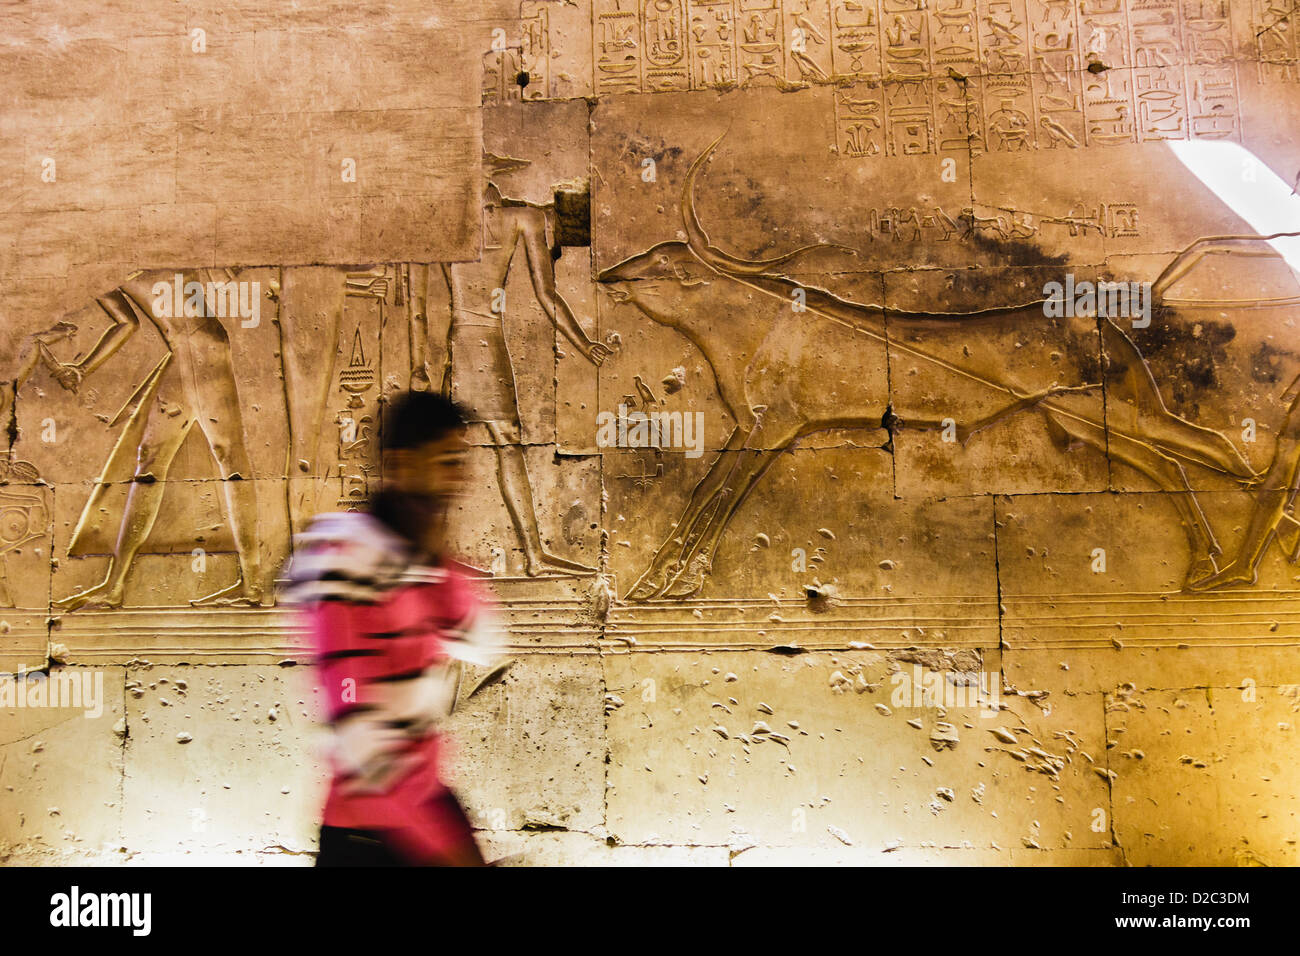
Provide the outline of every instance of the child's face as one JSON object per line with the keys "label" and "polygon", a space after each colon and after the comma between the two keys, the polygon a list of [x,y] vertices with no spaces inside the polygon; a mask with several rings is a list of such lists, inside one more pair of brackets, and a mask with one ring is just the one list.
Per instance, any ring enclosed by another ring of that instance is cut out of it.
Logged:
{"label": "child's face", "polygon": [[389,486],[400,493],[443,500],[447,500],[464,494],[467,475],[466,469],[468,449],[463,429],[456,429],[441,438],[414,449],[397,451],[392,454],[386,479]]}

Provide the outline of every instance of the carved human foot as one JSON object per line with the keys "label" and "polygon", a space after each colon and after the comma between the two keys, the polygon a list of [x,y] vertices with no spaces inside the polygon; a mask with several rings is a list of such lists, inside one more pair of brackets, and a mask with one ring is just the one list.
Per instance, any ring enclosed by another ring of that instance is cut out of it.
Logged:
{"label": "carved human foot", "polygon": [[526,575],[531,576],[536,576],[548,573],[583,574],[593,574],[597,572],[597,568],[563,558],[542,550],[539,556],[527,556],[526,561]]}
{"label": "carved human foot", "polygon": [[251,583],[245,583],[242,577],[231,585],[203,597],[189,601],[191,606],[238,606],[261,605],[264,599],[264,589],[259,585]]}
{"label": "carved human foot", "polygon": [[1218,588],[1247,587],[1253,586],[1257,580],[1257,570],[1251,566],[1239,565],[1237,561],[1233,561],[1222,569],[1194,580],[1190,571],[1186,589],[1194,591],[1205,591]]}
{"label": "carved human foot", "polygon": [[72,611],[83,608],[93,609],[121,607],[123,600],[123,588],[119,585],[113,586],[106,581],[97,585],[66,597],[59,601],[54,602],[54,606],[63,610]]}
{"label": "carved human foot", "polygon": [[1205,554],[1193,560],[1186,574],[1184,585],[1184,590],[1200,590],[1203,582],[1220,572],[1214,555]]}

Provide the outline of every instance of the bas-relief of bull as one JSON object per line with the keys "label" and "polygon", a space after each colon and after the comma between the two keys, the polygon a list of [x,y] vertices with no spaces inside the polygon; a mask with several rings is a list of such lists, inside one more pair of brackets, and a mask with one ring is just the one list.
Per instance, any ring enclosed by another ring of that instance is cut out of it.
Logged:
{"label": "bas-relief of bull", "polygon": [[[762,261],[739,259],[713,246],[695,211],[694,185],[717,140],[692,163],[684,182],[682,206],[687,241],[665,241],[608,269],[597,277],[613,300],[630,303],[651,320],[677,330],[699,348],[713,369],[719,394],[737,424],[648,567],[627,592],[627,600],[688,597],[701,590],[728,523],[778,455],[806,435],[827,429],[880,428],[888,413],[912,425],[933,426],[932,413],[889,390],[886,349],[909,356],[934,373],[930,394],[952,394],[961,440],[989,424],[1026,411],[1039,415],[1061,451],[1085,445],[1136,468],[1169,494],[1188,536],[1191,554],[1185,585],[1192,590],[1215,578],[1222,550],[1191,488],[1183,465],[1190,463],[1227,475],[1249,488],[1261,479],[1231,441],[1221,434],[1179,418],[1166,407],[1148,365],[1130,337],[1107,317],[1055,327],[1086,340],[1061,352],[1096,356],[1099,329],[1104,370],[1091,369],[1097,380],[1059,386],[1067,370],[1046,361],[1039,363],[1043,381],[1010,383],[998,371],[939,357],[962,352],[960,340],[1012,327],[1044,324],[1044,300],[965,313],[904,311],[848,300],[782,276],[780,268],[812,247]],[[962,394],[995,395],[1000,405],[992,414],[962,416]],[[789,307],[796,289],[804,289],[807,310],[799,314]],[[1076,361],[1075,378],[1085,370]]]}

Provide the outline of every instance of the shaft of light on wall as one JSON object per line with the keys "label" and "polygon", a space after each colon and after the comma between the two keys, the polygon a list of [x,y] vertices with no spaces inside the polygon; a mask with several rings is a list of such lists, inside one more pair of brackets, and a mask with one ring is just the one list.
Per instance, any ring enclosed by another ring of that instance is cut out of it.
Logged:
{"label": "shaft of light on wall", "polygon": [[[1226,205],[1260,235],[1300,231],[1300,198],[1286,182],[1249,150],[1236,143],[1219,141],[1169,141],[1168,145],[1182,164],[1187,168]],[[1280,237],[1268,241],[1293,269],[1300,275],[1300,237]]]}

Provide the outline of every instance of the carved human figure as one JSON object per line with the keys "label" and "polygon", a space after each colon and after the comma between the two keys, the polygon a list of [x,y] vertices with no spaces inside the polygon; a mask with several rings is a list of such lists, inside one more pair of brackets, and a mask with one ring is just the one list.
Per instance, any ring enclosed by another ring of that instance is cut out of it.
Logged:
{"label": "carved human figure", "polygon": [[[261,564],[256,488],[245,443],[241,409],[227,330],[210,308],[155,309],[157,283],[173,283],[176,271],[137,272],[118,288],[96,300],[113,323],[84,359],[61,366],[55,376],[64,387],[75,392],[84,378],[102,366],[139,330],[141,314],[148,317],[163,339],[169,351],[136,393],[148,407],[140,410],[145,417],[136,455],[134,478],[127,493],[116,542],[103,582],[56,602],[57,606],[71,610],[85,606],[114,607],[122,604],[125,579],[137,554],[151,533],[166,490],[167,472],[191,428],[197,425],[206,440],[223,480],[225,510],[238,552],[240,576],[235,583],[193,603],[271,603],[272,597],[264,587]],[[202,269],[181,272],[181,284],[230,281],[228,276]]]}
{"label": "carved human figure", "polygon": [[547,316],[565,337],[592,363],[600,366],[611,350],[588,337],[566,301],[556,289],[553,261],[547,239],[547,207],[504,198],[492,177],[524,165],[525,161],[486,155],[484,160],[486,184],[483,207],[484,242],[480,261],[444,264],[441,269],[450,291],[450,321],[440,389],[471,410],[486,427],[497,456],[499,485],[508,511],[523,548],[526,574],[595,572],[595,568],[549,553],[542,545],[533,495],[522,448],[520,418],[511,357],[506,344],[504,290],[516,251],[522,248],[536,299]]}

